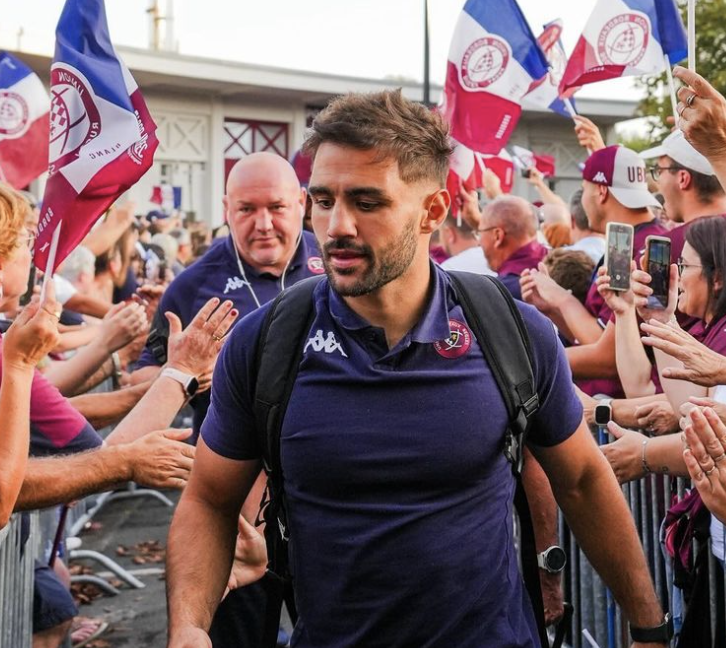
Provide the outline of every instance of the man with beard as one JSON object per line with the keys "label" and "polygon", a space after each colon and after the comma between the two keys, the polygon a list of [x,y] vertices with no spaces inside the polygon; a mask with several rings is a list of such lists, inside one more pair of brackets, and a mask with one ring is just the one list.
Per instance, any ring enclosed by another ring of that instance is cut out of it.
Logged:
{"label": "man with beard", "polygon": [[[315,159],[310,186],[313,229],[322,248],[327,278],[315,286],[314,315],[281,432],[281,449],[294,588],[299,617],[291,643],[296,648],[352,646],[533,647],[539,644],[535,621],[519,575],[512,533],[513,474],[501,448],[508,420],[505,404],[445,272],[428,260],[429,239],[445,218],[451,201],[445,185],[451,147],[442,118],[395,92],[340,96],[317,117],[305,149]],[[267,309],[263,307],[243,320],[227,342],[215,370],[211,407],[203,427],[191,480],[179,504],[168,537],[169,648],[209,647],[207,628],[226,584],[232,560],[236,512],[260,469],[261,452],[254,431],[255,351]],[[658,628],[663,621],[631,517],[615,479],[585,425],[564,354],[550,322],[523,303],[519,306],[533,344],[533,370],[540,403],[529,440],[579,541],[632,622],[638,628]],[[467,342],[453,347],[446,344],[454,332]],[[633,643],[639,648],[666,643]]]}

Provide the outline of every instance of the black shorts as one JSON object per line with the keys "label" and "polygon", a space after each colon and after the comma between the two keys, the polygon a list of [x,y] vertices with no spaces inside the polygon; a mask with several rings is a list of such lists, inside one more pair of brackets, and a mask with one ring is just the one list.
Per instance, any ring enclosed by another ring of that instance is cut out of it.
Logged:
{"label": "black shorts", "polygon": [[48,630],[70,620],[78,614],[78,610],[69,591],[51,568],[36,561],[34,579],[33,631],[35,633]]}

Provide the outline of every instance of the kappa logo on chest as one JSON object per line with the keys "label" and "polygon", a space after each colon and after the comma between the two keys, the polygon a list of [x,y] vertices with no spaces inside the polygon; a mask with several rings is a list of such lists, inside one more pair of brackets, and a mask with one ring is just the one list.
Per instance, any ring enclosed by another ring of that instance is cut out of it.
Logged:
{"label": "kappa logo on chest", "polygon": [[309,338],[304,348],[303,353],[307,353],[309,348],[316,352],[323,352],[327,354],[340,353],[343,358],[348,358],[340,343],[336,339],[334,333],[330,331],[326,334],[322,329],[318,329],[313,337]]}
{"label": "kappa logo on chest", "polygon": [[226,286],[224,290],[225,295],[232,291],[245,287],[250,285],[249,282],[245,281],[240,278],[235,276],[236,277],[229,277],[227,280]]}

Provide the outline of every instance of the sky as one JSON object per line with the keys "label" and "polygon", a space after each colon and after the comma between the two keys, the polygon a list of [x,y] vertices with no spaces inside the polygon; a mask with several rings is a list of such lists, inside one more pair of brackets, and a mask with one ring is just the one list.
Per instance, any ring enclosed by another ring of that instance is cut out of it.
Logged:
{"label": "sky", "polygon": [[[403,77],[419,80],[423,78],[423,0],[174,0],[174,30],[180,53],[251,63],[370,78]],[[52,54],[54,43],[54,31],[64,0],[0,0],[3,19],[0,25],[0,47],[17,49],[19,30],[22,50]],[[563,42],[569,54],[597,0],[518,0],[536,36],[545,23],[560,17],[564,22]],[[112,41],[117,45],[146,47],[148,42],[148,19],[146,13],[150,0],[105,0]],[[429,0],[431,52],[431,78],[434,83],[443,83],[449,44],[464,0]],[[582,96],[593,97],[638,99],[641,95],[629,78],[590,85],[581,91]],[[160,0],[160,9],[164,12],[167,0]]]}

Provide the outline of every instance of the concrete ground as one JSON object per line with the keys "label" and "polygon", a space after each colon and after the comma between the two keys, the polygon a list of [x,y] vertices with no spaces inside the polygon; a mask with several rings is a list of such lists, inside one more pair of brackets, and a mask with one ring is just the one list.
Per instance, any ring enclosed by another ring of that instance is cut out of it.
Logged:
{"label": "concrete ground", "polygon": [[[153,498],[145,498],[118,500],[107,504],[96,516],[92,527],[81,534],[82,549],[96,550],[112,558],[144,583],[144,589],[135,589],[123,584],[104,567],[91,560],[72,561],[71,565],[92,567],[94,574],[112,582],[121,591],[118,596],[102,596],[80,606],[80,615],[104,618],[109,624],[109,628],[98,643],[91,644],[91,648],[166,648],[166,634],[165,576],[163,554],[173,510]],[[166,495],[176,503],[179,494],[167,491]],[[286,618],[283,623],[289,628],[289,622]]]}

